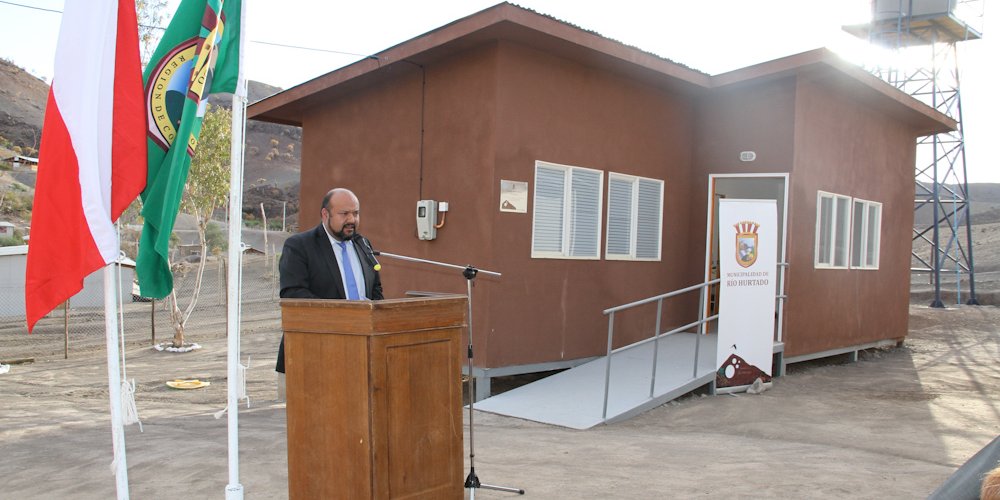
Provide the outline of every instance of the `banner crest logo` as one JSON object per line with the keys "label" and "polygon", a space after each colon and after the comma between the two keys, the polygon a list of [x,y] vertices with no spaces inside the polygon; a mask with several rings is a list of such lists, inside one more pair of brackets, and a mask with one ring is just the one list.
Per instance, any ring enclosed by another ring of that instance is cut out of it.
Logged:
{"label": "banner crest logo", "polygon": [[758,231],[760,227],[758,223],[751,221],[742,221],[732,226],[736,229],[735,252],[736,261],[742,268],[749,268],[756,262],[757,258]]}

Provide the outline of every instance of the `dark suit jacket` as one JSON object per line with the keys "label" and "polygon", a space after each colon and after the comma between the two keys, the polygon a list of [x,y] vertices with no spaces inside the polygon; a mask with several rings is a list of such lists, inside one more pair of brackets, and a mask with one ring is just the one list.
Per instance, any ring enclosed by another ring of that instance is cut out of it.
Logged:
{"label": "dark suit jacket", "polygon": [[[280,298],[293,298],[346,299],[345,290],[334,252],[326,232],[321,224],[309,230],[289,237],[285,242],[279,264],[280,282]],[[366,296],[372,300],[384,299],[379,273],[374,270],[375,260],[363,249],[370,248],[370,242],[355,241],[353,245],[358,255],[365,281]],[[279,348],[276,371],[284,373],[283,336]]]}

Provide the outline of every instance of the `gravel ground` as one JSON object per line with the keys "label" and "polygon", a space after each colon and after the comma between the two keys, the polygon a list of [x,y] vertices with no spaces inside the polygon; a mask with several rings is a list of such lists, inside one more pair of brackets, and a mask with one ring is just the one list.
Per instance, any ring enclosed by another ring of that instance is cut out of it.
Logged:
{"label": "gravel ground", "polygon": [[[1000,335],[1000,308],[989,306],[936,309],[911,306],[911,332],[903,348],[864,351],[856,364],[841,358],[791,365],[788,376],[777,379],[771,389],[759,395],[687,396],[622,423],[578,431],[475,412],[476,471],[482,483],[525,488],[529,498],[686,498],[722,495],[745,498],[924,498],[970,457],[1000,433]],[[110,498],[114,496],[107,396],[107,372],[104,355],[97,349],[16,366],[0,377],[0,449],[3,498]],[[228,483],[226,421],[212,416],[226,404],[225,337],[200,338],[203,349],[187,354],[165,354],[143,346],[127,349],[128,376],[136,380],[138,406],[144,432],[133,425],[126,428],[130,491],[134,498],[221,498]],[[247,498],[286,498],[287,490],[284,405],[275,401],[273,365],[279,326],[274,318],[245,321],[241,352],[251,358],[247,381],[252,407],[240,409],[240,480]],[[170,390],[163,382],[177,378],[196,378],[212,382],[207,388],[191,391]],[[478,498],[517,497],[511,494],[481,488]]]}

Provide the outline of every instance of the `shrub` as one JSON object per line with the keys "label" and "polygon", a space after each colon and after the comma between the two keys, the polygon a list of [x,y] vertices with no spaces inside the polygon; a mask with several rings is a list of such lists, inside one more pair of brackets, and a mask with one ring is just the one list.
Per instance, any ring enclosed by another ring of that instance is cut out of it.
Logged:
{"label": "shrub", "polygon": [[10,237],[0,237],[0,247],[17,246],[24,245],[23,239],[15,235]]}
{"label": "shrub", "polygon": [[220,227],[219,225],[209,223],[206,227],[205,235],[208,248],[211,253],[215,254],[215,253],[227,250],[227,236]]}

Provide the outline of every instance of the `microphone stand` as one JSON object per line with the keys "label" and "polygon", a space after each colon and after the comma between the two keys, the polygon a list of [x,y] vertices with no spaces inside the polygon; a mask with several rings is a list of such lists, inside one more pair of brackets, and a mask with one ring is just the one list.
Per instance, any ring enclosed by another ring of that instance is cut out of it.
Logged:
{"label": "microphone stand", "polygon": [[398,255],[386,252],[377,252],[368,248],[373,255],[379,255],[401,260],[428,264],[462,270],[462,274],[467,282],[468,330],[468,347],[467,351],[468,367],[468,391],[470,400],[469,407],[469,449],[470,471],[465,480],[464,488],[469,490],[469,500],[475,500],[475,489],[480,488],[522,494],[526,493],[524,489],[511,487],[499,486],[481,483],[475,471],[474,459],[475,455],[474,448],[474,408],[475,396],[473,380],[473,339],[472,316],[472,284],[478,273],[501,277],[500,273],[478,269],[470,265],[463,266]]}

